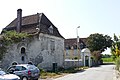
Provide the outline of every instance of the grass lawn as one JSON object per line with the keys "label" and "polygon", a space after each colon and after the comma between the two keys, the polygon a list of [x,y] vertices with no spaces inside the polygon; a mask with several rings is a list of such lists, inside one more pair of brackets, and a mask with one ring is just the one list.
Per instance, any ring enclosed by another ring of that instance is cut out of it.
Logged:
{"label": "grass lawn", "polygon": [[83,71],[89,67],[81,67],[79,68],[72,68],[66,69],[59,71],[55,72],[57,73],[53,72],[47,72],[43,70],[41,72],[41,77],[40,75],[41,79],[45,79],[49,78],[47,79],[52,78],[56,78],[66,75],[66,74],[75,73],[79,71]]}
{"label": "grass lawn", "polygon": [[113,63],[114,62],[112,58],[111,57],[109,58],[102,58],[103,62],[107,63],[105,62],[110,63],[112,62]]}

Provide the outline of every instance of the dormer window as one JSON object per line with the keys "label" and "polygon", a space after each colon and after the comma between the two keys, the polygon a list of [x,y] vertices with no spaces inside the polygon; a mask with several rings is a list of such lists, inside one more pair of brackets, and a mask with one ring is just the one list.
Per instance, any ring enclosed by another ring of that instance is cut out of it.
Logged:
{"label": "dormer window", "polygon": [[48,30],[49,30],[50,33],[53,34],[53,26],[51,25]]}

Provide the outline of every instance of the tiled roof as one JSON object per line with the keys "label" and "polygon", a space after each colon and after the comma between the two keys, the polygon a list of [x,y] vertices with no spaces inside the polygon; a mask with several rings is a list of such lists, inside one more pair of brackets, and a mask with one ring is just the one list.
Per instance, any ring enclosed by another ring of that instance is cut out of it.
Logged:
{"label": "tiled roof", "polygon": [[[59,32],[58,30],[51,22],[43,13],[38,13],[36,14],[27,16],[23,17],[22,16],[22,21],[21,32],[25,32],[31,34],[35,33],[37,31],[36,28],[40,28],[40,32],[46,34],[53,35],[59,37],[64,38]],[[2,30],[16,30],[17,20],[17,18],[15,19],[7,26]],[[53,28],[53,34],[50,33],[48,29],[52,24]]]}
{"label": "tiled roof", "polygon": [[[38,23],[38,19],[37,21],[38,17],[38,15],[36,14],[32,15],[30,15],[28,16],[22,17],[22,26],[25,25]],[[6,28],[15,27],[16,27],[17,23],[17,18],[15,19],[7,26],[6,27]],[[41,12],[41,14],[42,14],[42,13]]]}
{"label": "tiled roof", "polygon": [[[76,47],[77,45],[77,38],[71,38],[69,39],[65,39],[64,44],[65,44],[65,48],[70,47],[71,48],[72,47]],[[87,38],[79,38],[79,47],[80,47],[81,43],[83,48],[86,47],[86,42]]]}

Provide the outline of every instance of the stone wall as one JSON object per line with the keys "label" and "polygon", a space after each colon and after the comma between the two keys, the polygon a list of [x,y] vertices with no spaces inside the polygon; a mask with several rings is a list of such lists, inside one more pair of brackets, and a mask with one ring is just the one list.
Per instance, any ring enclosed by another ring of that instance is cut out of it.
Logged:
{"label": "stone wall", "polygon": [[82,61],[74,60],[65,60],[64,65],[64,67],[65,69],[70,68],[83,66],[83,62]]}
{"label": "stone wall", "polygon": [[[64,39],[58,37],[47,35],[47,34],[45,35],[41,33],[40,32],[39,36],[35,36],[32,40],[29,41],[28,39],[16,44],[14,44],[10,46],[9,47],[7,53],[6,52],[5,56],[1,62],[2,66],[0,67],[6,68],[11,65],[11,63],[15,61],[19,63],[29,63],[27,62],[31,61],[34,63],[32,64],[38,65],[38,63],[40,68],[48,69],[52,69],[53,65],[53,63],[57,63],[58,68],[59,67],[62,67],[63,65],[63,61],[64,45]],[[25,54],[21,54],[21,49],[22,47],[25,48]],[[22,56],[24,56],[24,61],[20,60],[22,59]]]}

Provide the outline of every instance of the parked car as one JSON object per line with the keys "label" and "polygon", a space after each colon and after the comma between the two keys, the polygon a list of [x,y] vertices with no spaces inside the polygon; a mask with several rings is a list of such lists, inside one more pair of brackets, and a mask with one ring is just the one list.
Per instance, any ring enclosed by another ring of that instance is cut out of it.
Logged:
{"label": "parked car", "polygon": [[29,64],[19,64],[11,66],[10,66],[7,71],[9,73],[15,74],[19,76],[21,79],[22,80],[38,80],[38,79],[40,75],[40,71],[35,65]]}
{"label": "parked car", "polygon": [[0,70],[0,80],[20,80],[20,77],[14,74],[6,74],[4,71]]}

